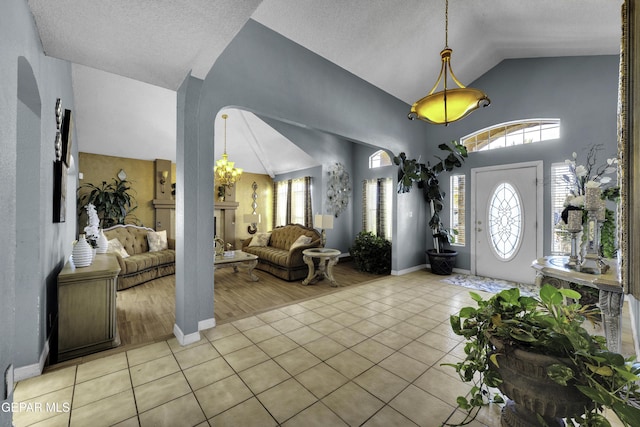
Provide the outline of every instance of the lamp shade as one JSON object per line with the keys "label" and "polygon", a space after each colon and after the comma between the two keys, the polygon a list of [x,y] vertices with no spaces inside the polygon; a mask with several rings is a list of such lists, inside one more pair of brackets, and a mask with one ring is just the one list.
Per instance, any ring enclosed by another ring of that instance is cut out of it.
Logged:
{"label": "lamp shade", "polygon": [[331,215],[326,215],[316,214],[314,217],[314,227],[322,229],[332,229],[333,227],[333,216]]}
{"label": "lamp shade", "polygon": [[464,87],[460,88],[449,89],[428,95],[417,101],[411,108],[410,118],[417,118],[435,124],[447,124],[462,119],[478,108],[490,104],[486,94],[477,89]]}
{"label": "lamp shade", "polygon": [[244,214],[243,217],[243,221],[244,223],[253,224],[261,223],[261,215],[259,214]]}

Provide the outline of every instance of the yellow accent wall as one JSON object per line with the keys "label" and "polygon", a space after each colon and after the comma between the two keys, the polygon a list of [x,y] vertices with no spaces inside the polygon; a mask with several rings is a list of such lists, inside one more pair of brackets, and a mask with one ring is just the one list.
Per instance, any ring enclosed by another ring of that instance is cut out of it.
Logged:
{"label": "yellow accent wall", "polygon": [[[79,182],[80,186],[85,183],[89,183],[100,186],[103,181],[112,182],[122,168],[127,175],[127,181],[131,182],[132,193],[139,206],[132,214],[138,219],[137,223],[154,229],[155,219],[155,211],[152,204],[154,193],[154,161],[149,161],[79,152],[79,172],[83,174],[83,178]],[[135,223],[134,218],[127,217],[127,223]],[[85,224],[80,224],[81,231]]]}
{"label": "yellow accent wall", "polygon": [[270,176],[262,174],[243,173],[241,179],[235,186],[235,201],[239,203],[236,215],[237,220],[235,228],[236,234],[236,239],[245,239],[251,236],[246,229],[250,224],[243,223],[243,215],[253,213],[251,205],[253,201],[252,196],[253,191],[252,184],[255,180],[258,186],[257,191],[258,196],[256,212],[261,215],[261,223],[257,225],[259,232],[269,231],[272,229],[273,213],[272,205],[273,203],[273,181]]}
{"label": "yellow accent wall", "polygon": [[[84,175],[79,184],[90,183],[100,186],[103,181],[111,182],[122,168],[127,175],[127,180],[131,182],[134,196],[138,204],[138,208],[133,213],[140,224],[155,229],[155,211],[153,205],[155,179],[154,172],[154,161],[142,160],[79,152],[79,171]],[[248,225],[242,221],[243,215],[252,213],[252,184],[254,180],[258,185],[257,213],[261,214],[261,222],[258,226],[258,231],[268,231],[272,229],[273,214],[272,210],[273,198],[273,180],[268,175],[247,173],[245,172],[238,183],[233,188],[233,195],[226,200],[234,200],[239,203],[236,215],[237,220],[235,226],[236,240],[251,237],[247,230]],[[176,164],[172,162],[172,179],[174,184],[176,175]],[[81,231],[86,224],[79,224],[79,228]],[[126,222],[134,222],[132,217]]]}

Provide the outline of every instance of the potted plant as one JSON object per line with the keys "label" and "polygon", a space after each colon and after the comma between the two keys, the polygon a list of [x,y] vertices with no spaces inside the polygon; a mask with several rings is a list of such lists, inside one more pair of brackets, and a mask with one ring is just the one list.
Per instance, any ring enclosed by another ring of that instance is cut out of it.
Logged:
{"label": "potted plant", "polygon": [[355,266],[359,271],[377,274],[389,274],[391,270],[391,242],[370,232],[362,231],[357,236],[353,244],[349,249],[349,253],[353,258]]}
{"label": "potted plant", "polygon": [[437,156],[438,162],[432,165],[430,162],[422,163],[415,159],[407,159],[405,152],[393,157],[394,163],[399,166],[398,177],[398,193],[405,193],[410,191],[414,183],[422,190],[424,199],[428,203],[431,215],[428,225],[432,232],[434,249],[426,250],[433,273],[446,275],[451,274],[458,252],[445,248],[446,245],[455,242],[456,230],[451,230],[445,227],[440,218],[440,214],[444,207],[446,193],[440,189],[439,175],[443,172],[450,172],[456,168],[461,167],[467,155],[467,147],[453,140],[451,144],[440,144],[439,148],[447,154],[443,159]]}
{"label": "potted plant", "polygon": [[[107,228],[117,224],[124,224],[127,218],[137,207],[133,194],[131,193],[132,189],[129,181],[114,178],[112,183],[108,183],[104,180],[100,186],[89,183],[85,183],[78,188],[78,197],[79,215],[81,215],[86,205],[90,204],[94,205],[100,220],[100,227]],[[128,219],[138,223],[135,218],[129,217]]]}
{"label": "potted plant", "polygon": [[464,348],[466,356],[463,361],[447,365],[454,367],[463,381],[473,383],[469,397],[457,397],[458,407],[468,412],[467,416],[459,425],[468,424],[474,419],[479,409],[489,401],[503,402],[499,396],[491,398],[489,388],[496,387],[510,399],[502,413],[502,425],[551,426],[564,426],[563,417],[575,425],[594,427],[611,425],[602,414],[602,408],[610,408],[626,426],[640,426],[640,390],[638,384],[640,369],[630,360],[626,360],[619,354],[607,350],[604,337],[589,334],[582,325],[585,320],[597,321],[598,309],[576,303],[581,294],[569,289],[559,289],[546,284],[541,287],[538,298],[521,296],[518,287],[502,291],[486,300],[472,291],[471,295],[478,307],[465,307],[449,318],[453,331],[467,340]]}

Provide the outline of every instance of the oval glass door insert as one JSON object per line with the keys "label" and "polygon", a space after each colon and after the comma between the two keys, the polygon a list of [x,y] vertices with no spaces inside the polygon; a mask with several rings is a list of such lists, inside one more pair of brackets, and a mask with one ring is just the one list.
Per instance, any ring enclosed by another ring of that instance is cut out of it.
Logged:
{"label": "oval glass door insert", "polygon": [[507,182],[503,182],[497,186],[490,199],[489,205],[488,220],[490,239],[491,245],[498,257],[506,262],[516,254],[522,238],[523,222],[523,215],[521,199],[515,188]]}

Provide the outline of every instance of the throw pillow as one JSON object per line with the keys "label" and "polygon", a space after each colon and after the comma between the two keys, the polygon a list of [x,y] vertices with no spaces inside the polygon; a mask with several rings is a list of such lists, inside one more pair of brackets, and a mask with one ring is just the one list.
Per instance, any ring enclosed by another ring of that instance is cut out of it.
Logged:
{"label": "throw pillow", "polygon": [[308,236],[302,235],[300,236],[299,236],[297,240],[291,245],[290,250],[292,250],[298,247],[307,245],[312,242],[312,238]]}
{"label": "throw pillow", "polygon": [[126,258],[130,256],[125,249],[120,241],[116,238],[108,241],[108,245],[107,252],[112,253],[119,253],[122,258]]}
{"label": "throw pillow", "polygon": [[168,249],[168,243],[167,239],[166,230],[156,232],[148,232],[147,237],[148,242],[149,246],[149,252],[154,252],[163,250]]}
{"label": "throw pillow", "polygon": [[263,233],[258,233],[254,235],[251,241],[248,246],[251,247],[264,247],[268,245],[271,235],[271,233],[265,232],[261,232]]}

